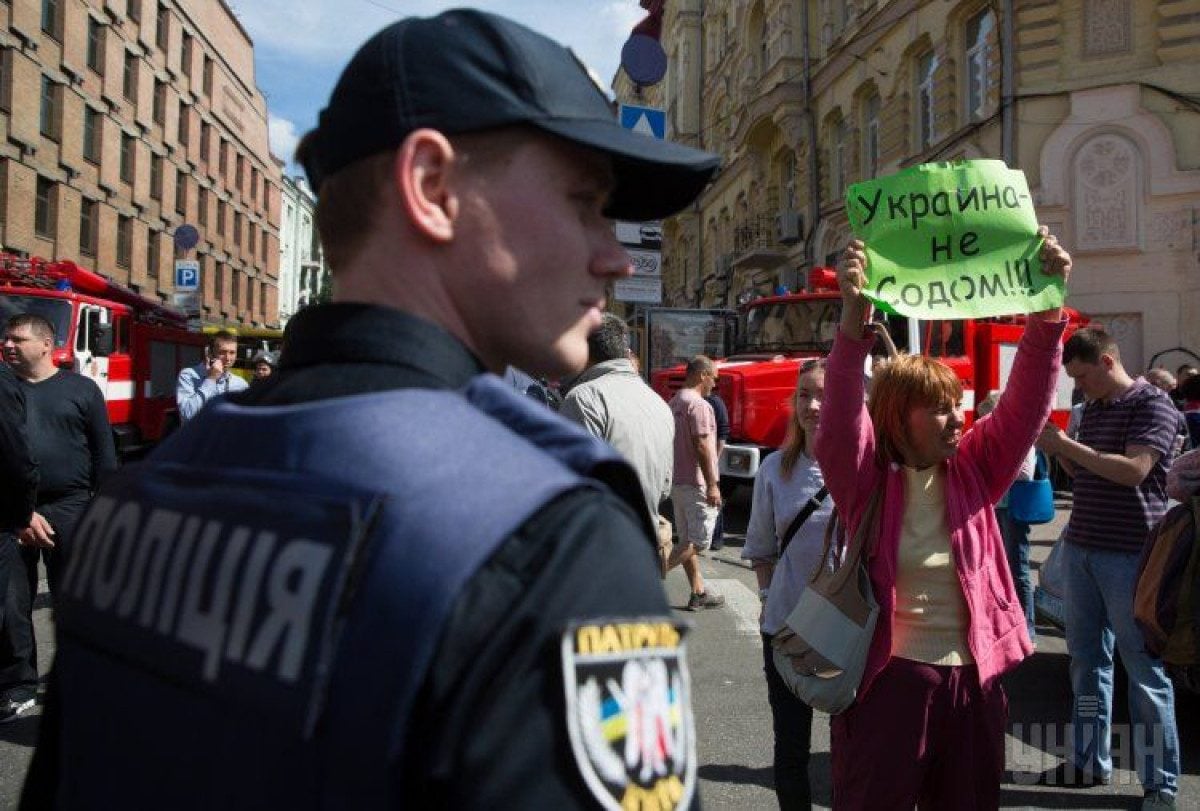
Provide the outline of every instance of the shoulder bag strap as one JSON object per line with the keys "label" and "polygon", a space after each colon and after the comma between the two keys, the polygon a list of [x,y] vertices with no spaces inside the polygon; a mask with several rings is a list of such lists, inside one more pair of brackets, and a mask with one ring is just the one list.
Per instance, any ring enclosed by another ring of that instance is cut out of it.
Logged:
{"label": "shoulder bag strap", "polygon": [[781,542],[779,552],[781,557],[792,540],[801,527],[820,506],[828,495],[827,487],[822,486],[819,491],[810,498],[788,527]]}

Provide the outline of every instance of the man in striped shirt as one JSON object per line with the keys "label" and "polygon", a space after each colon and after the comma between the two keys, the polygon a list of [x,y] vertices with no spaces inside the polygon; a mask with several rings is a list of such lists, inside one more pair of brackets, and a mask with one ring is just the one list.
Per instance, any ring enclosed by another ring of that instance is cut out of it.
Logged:
{"label": "man in striped shirt", "polygon": [[1100,328],[1078,330],[1064,345],[1063,366],[1087,399],[1076,441],[1051,424],[1046,427],[1037,446],[1057,456],[1074,478],[1074,502],[1064,547],[1066,635],[1074,700],[1071,733],[1074,758],[1042,776],[1045,783],[1070,787],[1086,787],[1109,782],[1112,768],[1111,729],[1114,640],[1128,674],[1136,769],[1146,794],[1143,808],[1173,807],[1180,765],[1173,690],[1161,662],[1147,652],[1133,616],[1132,602],[1139,554],[1149,531],[1166,513],[1166,474],[1175,452],[1181,417],[1168,395],[1142,378],[1134,379],[1124,369],[1115,340]]}

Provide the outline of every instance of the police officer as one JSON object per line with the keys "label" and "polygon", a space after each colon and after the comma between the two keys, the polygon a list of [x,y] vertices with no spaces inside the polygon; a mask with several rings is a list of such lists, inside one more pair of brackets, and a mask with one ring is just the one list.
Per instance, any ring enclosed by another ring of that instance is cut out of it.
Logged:
{"label": "police officer", "polygon": [[472,808],[687,807],[696,803],[696,762],[682,634],[663,597],[637,478],[614,451],[491,375],[513,365],[550,378],[575,374],[587,362],[587,334],[600,324],[607,284],[633,270],[608,218],[654,219],[677,211],[697,196],[716,169],[717,157],[619,129],[604,94],[569,50],[509,20],[476,10],[397,22],[368,41],[350,62],[298,156],[318,193],[317,223],[334,278],[334,303],[307,308],[290,321],[278,372],[247,391],[209,406],[160,447],[147,465],[106,487],[78,531],[90,541],[65,577],[53,701],[25,800],[78,808],[119,796],[123,807],[427,807]]}

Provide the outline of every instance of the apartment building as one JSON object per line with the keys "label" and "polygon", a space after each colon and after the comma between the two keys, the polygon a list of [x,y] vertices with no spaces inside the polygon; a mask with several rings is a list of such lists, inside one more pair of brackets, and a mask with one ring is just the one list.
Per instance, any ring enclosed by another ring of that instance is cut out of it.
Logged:
{"label": "apartment building", "polygon": [[329,267],[325,264],[315,223],[316,199],[304,178],[293,178],[285,175],[282,180],[281,201],[279,287],[279,319],[283,324],[305,306],[316,302],[329,284]]}
{"label": "apartment building", "polygon": [[850,234],[843,206],[848,184],[923,162],[992,157],[1025,171],[1042,221],[1051,226],[1077,259],[1069,303],[1104,323],[1116,334],[1130,368],[1186,360],[1176,346],[1200,353],[1200,61],[1200,0],[1000,0],[730,0],[667,0],[662,40],[670,61],[663,96],[671,139],[719,152],[725,158],[720,175],[696,205],[664,226],[664,283],[666,300],[676,305],[727,306],[784,285],[795,290],[813,265],[831,264]]}
{"label": "apartment building", "polygon": [[168,299],[173,289],[174,231],[186,222],[197,227],[202,238],[193,255],[201,262],[203,315],[208,322],[277,323],[281,171],[269,152],[266,101],[254,81],[253,43],[224,0],[6,0],[0,4],[0,242],[6,251],[72,260],[149,295]]}

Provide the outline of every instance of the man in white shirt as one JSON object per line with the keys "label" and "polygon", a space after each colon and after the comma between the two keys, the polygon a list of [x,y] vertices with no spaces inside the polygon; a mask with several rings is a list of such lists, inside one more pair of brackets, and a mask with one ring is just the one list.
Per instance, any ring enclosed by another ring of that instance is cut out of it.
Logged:
{"label": "man in white shirt", "polygon": [[189,420],[210,400],[221,395],[246,389],[248,384],[244,379],[231,372],[237,356],[237,338],[230,332],[223,330],[212,334],[207,348],[205,363],[184,369],[180,372],[177,383],[176,401],[181,421]]}

